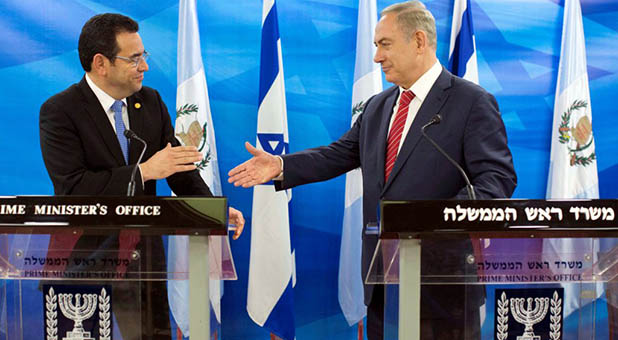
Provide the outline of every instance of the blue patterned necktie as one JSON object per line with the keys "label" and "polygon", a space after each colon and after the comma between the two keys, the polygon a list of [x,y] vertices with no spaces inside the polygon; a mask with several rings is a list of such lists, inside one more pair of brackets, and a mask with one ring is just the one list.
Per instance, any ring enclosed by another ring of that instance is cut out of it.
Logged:
{"label": "blue patterned necktie", "polygon": [[128,164],[128,139],[124,136],[124,132],[126,129],[124,122],[122,118],[122,112],[123,102],[119,100],[116,100],[111,107],[114,113],[115,125],[116,133],[126,164]]}

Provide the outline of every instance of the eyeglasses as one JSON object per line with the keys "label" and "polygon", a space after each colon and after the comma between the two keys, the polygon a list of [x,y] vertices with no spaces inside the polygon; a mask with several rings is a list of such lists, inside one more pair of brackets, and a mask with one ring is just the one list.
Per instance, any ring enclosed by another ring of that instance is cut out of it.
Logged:
{"label": "eyeglasses", "polygon": [[115,56],[113,58],[124,60],[128,62],[133,63],[133,66],[137,68],[142,60],[143,60],[145,63],[150,56],[150,54],[149,53],[145,51],[142,55],[138,56],[131,57]]}

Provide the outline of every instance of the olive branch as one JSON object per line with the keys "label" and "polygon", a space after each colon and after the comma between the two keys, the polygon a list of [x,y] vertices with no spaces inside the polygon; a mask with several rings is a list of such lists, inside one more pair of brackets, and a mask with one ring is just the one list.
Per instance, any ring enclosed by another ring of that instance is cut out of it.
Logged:
{"label": "olive branch", "polygon": [[352,117],[354,117],[362,113],[365,107],[366,103],[367,102],[361,101],[359,102],[353,106],[352,111]]}
{"label": "olive branch", "polygon": [[559,135],[560,133],[559,139],[560,143],[565,144],[569,142],[571,138],[569,131],[572,129],[568,126],[570,121],[572,112],[588,106],[587,102],[583,100],[575,100],[567,110],[563,114],[561,117],[561,122],[559,128]]}
{"label": "olive branch", "polygon": [[177,118],[183,116],[183,115],[187,115],[198,112],[198,106],[195,104],[185,104],[178,108],[176,114],[177,114]]}
{"label": "olive branch", "polygon": [[589,155],[590,156],[584,157],[579,156],[574,153],[571,154],[571,159],[570,161],[571,165],[579,165],[586,166],[596,159],[596,155],[594,152]]}

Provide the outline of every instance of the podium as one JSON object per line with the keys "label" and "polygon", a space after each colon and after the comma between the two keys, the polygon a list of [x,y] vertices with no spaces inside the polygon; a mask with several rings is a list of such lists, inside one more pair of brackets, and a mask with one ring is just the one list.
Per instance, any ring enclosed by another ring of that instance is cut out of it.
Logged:
{"label": "podium", "polygon": [[[0,197],[0,339],[20,340],[33,339],[59,340],[116,339],[116,334],[125,339],[144,339],[170,333],[166,285],[178,282],[188,283],[188,296],[181,296],[181,305],[189,306],[190,339],[210,339],[210,320],[209,283],[211,279],[236,280],[236,273],[227,235],[227,198],[171,197],[98,197],[54,196],[50,197]],[[162,236],[178,238],[187,247],[166,248]],[[173,259],[174,266],[167,267],[167,259]]]}
{"label": "podium", "polygon": [[[421,324],[428,329],[427,314],[446,313],[438,318],[446,322],[453,318],[464,325],[466,338],[509,340],[572,339],[601,339],[618,338],[618,286],[618,200],[551,201],[539,200],[495,200],[477,201],[437,200],[433,201],[382,201],[380,209],[380,238],[364,283],[386,284],[385,339],[423,339],[437,332],[435,325],[421,336]],[[441,327],[447,329],[453,325],[443,323]]]}

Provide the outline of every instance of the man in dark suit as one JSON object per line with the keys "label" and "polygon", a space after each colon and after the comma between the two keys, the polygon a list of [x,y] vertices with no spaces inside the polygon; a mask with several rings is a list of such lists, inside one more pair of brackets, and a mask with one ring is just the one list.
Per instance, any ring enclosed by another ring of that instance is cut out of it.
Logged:
{"label": "man in dark suit", "polygon": [[[436,38],[435,19],[422,3],[414,1],[392,5],[383,10],[375,31],[376,54],[373,61],[381,64],[387,80],[397,85],[369,99],[354,126],[338,140],[329,145],[276,157],[245,144],[253,158],[231,170],[229,182],[245,187],[249,187],[274,179],[278,189],[286,189],[302,184],[326,180],[360,167],[363,175],[363,223],[377,222],[377,210],[380,199],[397,200],[467,198],[464,180],[452,164],[421,136],[421,128],[437,114],[441,114],[442,122],[428,129],[428,133],[464,169],[471,180],[478,198],[485,199],[510,197],[516,185],[516,177],[503,123],[494,97],[478,86],[453,75],[441,67],[436,57]],[[423,286],[421,331],[423,339],[464,339],[466,313],[474,310],[464,300],[462,291],[447,294],[446,290],[430,290]],[[367,331],[369,340],[383,339],[384,287],[366,285],[365,290],[365,302],[368,306]],[[365,276],[377,242],[377,237],[363,234],[362,267]],[[433,249],[424,243],[422,258],[426,258]],[[458,249],[472,249],[468,243],[457,245]],[[467,329],[465,339],[478,337]],[[426,299],[432,294],[434,299]]]}
{"label": "man in dark suit", "polygon": [[[136,195],[156,195],[156,180],[165,178],[173,191],[179,195],[213,196],[196,169],[195,162],[201,161],[202,156],[194,146],[181,146],[176,138],[167,109],[156,90],[142,86],[144,74],[148,69],[147,55],[138,32],[138,23],[128,17],[116,14],[103,14],[92,17],[84,26],[79,38],[78,49],[81,64],[86,73],[81,81],[47,100],[40,109],[40,139],[43,158],[57,195],[126,195],[132,171],[137,166]],[[165,282],[148,282],[142,286],[142,325],[135,325],[135,315],[131,315],[131,300],[136,301],[128,290],[115,290],[114,300],[119,302],[116,317],[124,339],[171,339]],[[117,236],[52,237],[49,249],[141,249],[148,255],[141,258],[143,270],[165,272],[165,258],[162,240],[158,237],[141,237],[124,232]],[[136,164],[142,147],[140,143],[130,143],[121,131],[130,129],[147,142],[143,163]],[[238,226],[234,238],[239,236],[245,223],[241,212],[229,207],[229,222]],[[116,295],[126,295],[124,300]]]}

